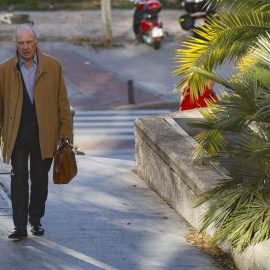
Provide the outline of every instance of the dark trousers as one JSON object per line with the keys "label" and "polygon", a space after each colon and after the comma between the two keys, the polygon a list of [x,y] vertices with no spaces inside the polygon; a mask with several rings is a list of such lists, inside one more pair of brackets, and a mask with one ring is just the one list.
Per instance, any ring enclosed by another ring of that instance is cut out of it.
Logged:
{"label": "dark trousers", "polygon": [[[41,155],[38,130],[37,126],[33,125],[30,136],[24,146],[13,151],[11,158],[11,163],[12,167],[11,174],[11,194],[14,226],[27,226],[28,213],[29,215],[29,222],[34,225],[40,224],[40,219],[45,215],[45,204],[48,193],[48,175],[52,162],[52,158],[42,160]],[[29,154],[30,156],[30,180],[31,184],[30,189],[30,204],[29,201],[28,166]]]}
{"label": "dark trousers", "polygon": [[136,37],[140,32],[140,24],[141,20],[143,20],[145,12],[146,11],[136,8],[134,13],[133,24],[133,29]]}

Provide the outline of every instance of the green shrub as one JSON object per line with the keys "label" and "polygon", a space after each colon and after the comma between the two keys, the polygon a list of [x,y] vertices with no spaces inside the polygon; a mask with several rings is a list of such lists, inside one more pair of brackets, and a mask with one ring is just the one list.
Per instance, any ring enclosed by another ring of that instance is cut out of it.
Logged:
{"label": "green shrub", "polygon": [[[95,9],[100,8],[100,0],[78,1],[70,0],[50,0],[46,1],[42,0],[22,0],[18,1],[14,0],[1,0],[0,9],[7,10],[13,4],[16,10],[80,10]],[[112,8],[118,8],[129,9],[134,7],[132,3],[129,1],[114,0],[116,1],[112,1]],[[171,3],[166,0],[160,0],[162,4],[163,8],[181,8],[180,0],[178,0],[175,5]]]}

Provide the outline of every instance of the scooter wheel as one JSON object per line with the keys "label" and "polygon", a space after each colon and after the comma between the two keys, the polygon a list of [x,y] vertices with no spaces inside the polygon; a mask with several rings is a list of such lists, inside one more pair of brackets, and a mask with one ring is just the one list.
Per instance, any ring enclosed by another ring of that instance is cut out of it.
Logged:
{"label": "scooter wheel", "polygon": [[160,49],[161,42],[159,41],[154,41],[153,47],[155,48],[153,49]]}

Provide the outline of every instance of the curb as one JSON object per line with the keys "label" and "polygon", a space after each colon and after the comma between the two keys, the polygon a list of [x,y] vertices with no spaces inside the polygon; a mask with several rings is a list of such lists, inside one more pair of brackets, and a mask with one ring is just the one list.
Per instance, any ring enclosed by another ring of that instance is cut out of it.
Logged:
{"label": "curb", "polygon": [[150,102],[135,104],[116,105],[106,106],[108,105],[100,106],[101,105],[93,106],[94,105],[86,106],[72,106],[75,110],[76,111],[82,111],[101,110],[129,110],[158,109],[173,109],[178,111],[179,109],[179,101],[175,102],[167,102],[153,101],[155,102]]}

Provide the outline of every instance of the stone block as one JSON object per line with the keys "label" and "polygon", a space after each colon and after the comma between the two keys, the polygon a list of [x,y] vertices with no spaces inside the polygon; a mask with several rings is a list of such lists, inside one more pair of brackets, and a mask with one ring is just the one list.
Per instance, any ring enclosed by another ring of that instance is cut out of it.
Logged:
{"label": "stone block", "polygon": [[189,223],[193,226],[198,229],[200,225],[199,220],[205,210],[205,206],[194,208],[194,204],[193,200],[195,196],[210,188],[213,184],[215,179],[220,178],[222,175],[211,166],[197,166],[193,165],[190,156],[193,146],[165,121],[163,117],[179,117],[179,112],[174,113],[136,119],[134,127],[135,129],[135,153],[136,173],[160,196],[166,200],[169,205],[173,208]]}

